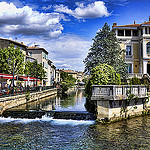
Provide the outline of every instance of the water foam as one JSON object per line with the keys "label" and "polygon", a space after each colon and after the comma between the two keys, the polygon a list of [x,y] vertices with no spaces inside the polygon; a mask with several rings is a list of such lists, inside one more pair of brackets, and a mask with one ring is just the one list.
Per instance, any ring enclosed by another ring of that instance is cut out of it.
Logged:
{"label": "water foam", "polygon": [[51,117],[43,116],[40,120],[40,118],[33,119],[29,119],[23,118],[25,119],[17,118],[10,118],[12,117],[6,118],[0,117],[0,123],[6,123],[10,122],[19,123],[27,123],[40,121],[44,121],[49,122],[53,125],[69,125],[73,126],[80,125],[90,125],[95,123],[95,121],[91,120],[72,120],[58,119],[54,119]]}

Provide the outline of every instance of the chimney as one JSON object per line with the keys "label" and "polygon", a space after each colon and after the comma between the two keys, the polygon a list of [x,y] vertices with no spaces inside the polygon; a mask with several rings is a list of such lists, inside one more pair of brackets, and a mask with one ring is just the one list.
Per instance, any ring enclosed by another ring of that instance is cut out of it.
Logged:
{"label": "chimney", "polygon": [[20,43],[23,45],[23,42]]}
{"label": "chimney", "polygon": [[134,23],[135,24],[136,24],[135,20]]}
{"label": "chimney", "polygon": [[36,49],[38,45],[35,45]]}
{"label": "chimney", "polygon": [[118,25],[116,24],[118,23],[113,23],[113,24],[112,28]]}
{"label": "chimney", "polygon": [[149,17],[149,22],[150,20],[150,15]]}

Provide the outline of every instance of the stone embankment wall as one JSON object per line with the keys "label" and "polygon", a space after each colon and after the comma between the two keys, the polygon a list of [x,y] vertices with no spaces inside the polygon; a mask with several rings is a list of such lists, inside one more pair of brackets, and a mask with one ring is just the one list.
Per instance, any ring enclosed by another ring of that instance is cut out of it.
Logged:
{"label": "stone embankment wall", "polygon": [[[139,85],[131,86],[123,85],[125,86],[115,85],[110,85],[106,86],[94,85],[92,91],[92,95],[91,100],[95,101],[96,107],[97,105],[97,118],[100,120],[102,120],[107,118],[107,120],[111,121],[126,117],[131,116],[136,116],[141,114],[144,112],[148,111],[149,108],[150,110],[150,102],[148,102],[147,89],[147,87],[143,85],[144,86]],[[130,100],[126,100],[130,97],[127,97],[131,94],[134,94],[134,98]],[[128,94],[129,90],[130,92],[130,94]],[[127,103],[128,101],[128,105]]]}
{"label": "stone embankment wall", "polygon": [[31,92],[28,96],[28,99],[26,94],[14,96],[2,98],[0,98],[0,115],[2,115],[2,113],[6,110],[20,105],[33,101],[39,100],[39,99],[47,97],[52,95],[56,95],[57,93],[57,89],[55,88],[56,89],[51,89],[38,92],[32,93]]}

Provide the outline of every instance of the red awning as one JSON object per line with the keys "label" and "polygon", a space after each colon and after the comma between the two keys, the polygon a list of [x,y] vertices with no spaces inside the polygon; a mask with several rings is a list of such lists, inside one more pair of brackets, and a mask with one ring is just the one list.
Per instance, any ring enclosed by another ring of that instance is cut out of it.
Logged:
{"label": "red awning", "polygon": [[20,76],[19,75],[18,80],[27,81],[37,81],[35,80],[39,81],[40,80],[33,77]]}
{"label": "red awning", "polygon": [[[0,79],[13,79],[13,75],[8,74],[0,73]],[[16,76],[14,76],[14,79],[16,79]]]}
{"label": "red awning", "polygon": [[25,81],[30,81],[30,79],[27,79],[30,77],[20,76],[19,75],[18,80]]}
{"label": "red awning", "polygon": [[30,81],[37,81],[35,80],[39,81],[40,80],[33,77],[29,77],[30,79]]}

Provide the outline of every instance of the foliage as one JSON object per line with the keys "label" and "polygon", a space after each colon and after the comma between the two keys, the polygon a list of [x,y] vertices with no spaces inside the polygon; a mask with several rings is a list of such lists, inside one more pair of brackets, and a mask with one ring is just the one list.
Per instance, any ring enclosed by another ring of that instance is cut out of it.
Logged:
{"label": "foliage", "polygon": [[83,82],[86,84],[88,80],[88,78],[83,78],[82,81]]}
{"label": "foliage", "polygon": [[30,99],[30,92],[28,92],[30,91],[26,92],[25,97],[26,97],[26,101],[29,101]]}
{"label": "foliage", "polygon": [[12,43],[9,48],[0,48],[0,73],[4,73],[13,74],[13,62],[14,64],[14,73],[17,74],[23,74],[24,72],[24,55],[20,49],[19,47],[15,48],[14,49],[14,45]]}
{"label": "foliage", "polygon": [[120,113],[122,116],[123,112],[125,114],[125,118],[127,118],[127,113],[130,109],[134,108],[135,109],[137,109],[137,106],[133,106],[135,107],[131,106],[129,110],[128,107],[131,101],[135,100],[136,102],[138,100],[138,96],[137,98],[134,94],[131,93],[131,86],[129,90],[128,89],[126,94],[127,96],[127,97],[124,101],[124,105],[121,109]]}
{"label": "foliage", "polygon": [[42,80],[45,76],[46,78],[46,72],[43,68],[42,64],[40,63],[39,65],[36,59],[34,62],[27,61],[25,67],[25,74],[28,76],[34,77],[39,79]]}
{"label": "foliage", "polygon": [[89,52],[87,56],[84,61],[85,65],[85,72],[91,74],[91,70],[98,65],[100,64],[98,63],[104,63],[109,65],[113,67],[114,67],[115,71],[120,74],[123,79],[125,79],[127,76],[127,64],[125,63],[123,58],[124,50],[121,49],[118,41],[117,40],[116,36],[114,32],[115,31],[111,31],[109,26],[106,22],[101,31],[97,32],[97,33],[94,39],[93,40],[93,44],[89,50]]}
{"label": "foliage", "polygon": [[67,75],[69,74],[65,72],[61,72],[60,76],[62,80],[62,92],[64,92],[68,90],[68,88],[73,86],[74,84],[75,86],[76,79],[71,75]]}
{"label": "foliage", "polygon": [[141,85],[141,80],[139,78],[135,77],[131,78],[130,79],[130,85]]}
{"label": "foliage", "polygon": [[90,99],[92,95],[92,85],[96,84],[97,85],[101,85],[116,84],[120,85],[121,83],[121,79],[119,74],[117,73],[116,72],[112,66],[105,64],[99,64],[99,65],[92,69],[91,72],[91,76],[89,80],[88,79],[86,86],[85,84],[85,89],[86,97],[87,97],[85,106],[88,111],[92,112],[96,112],[96,107],[93,101],[90,100]]}
{"label": "foliage", "polygon": [[91,78],[90,78],[92,86],[94,84],[98,85],[102,85],[115,84],[121,84],[121,82],[120,75],[117,73],[116,72],[112,66],[105,64],[99,64],[99,65],[92,69],[91,74]]}

